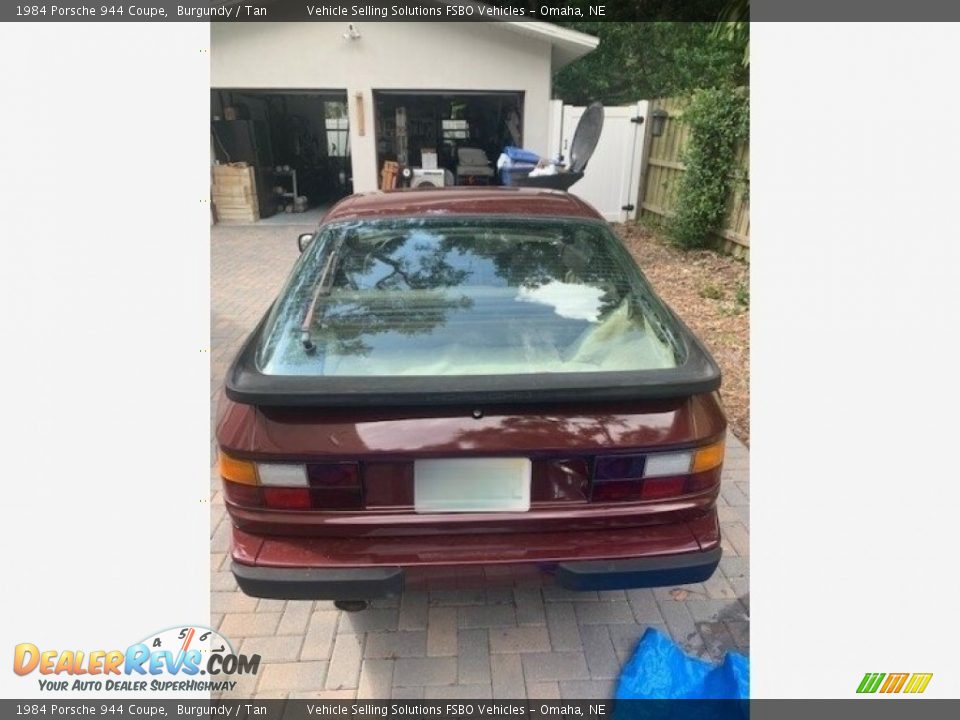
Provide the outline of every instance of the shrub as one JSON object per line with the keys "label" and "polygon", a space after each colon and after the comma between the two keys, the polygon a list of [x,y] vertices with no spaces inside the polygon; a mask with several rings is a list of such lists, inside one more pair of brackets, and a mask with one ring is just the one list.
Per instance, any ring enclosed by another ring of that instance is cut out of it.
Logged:
{"label": "shrub", "polygon": [[750,295],[748,287],[742,283],[737,286],[735,298],[737,304],[743,307],[749,307],[750,299]]}
{"label": "shrub", "polygon": [[731,186],[731,173],[738,144],[747,138],[749,123],[748,99],[745,90],[733,88],[716,88],[698,91],[693,97],[683,116],[683,120],[690,128],[689,140],[683,159],[686,168],[677,185],[675,203],[676,212],[667,224],[668,238],[675,244],[684,248],[700,248],[709,245],[711,233],[719,229],[725,217],[727,197]]}
{"label": "shrub", "polygon": [[719,300],[723,299],[723,291],[716,285],[712,284],[708,284],[701,289],[700,294],[701,297],[706,299]]}

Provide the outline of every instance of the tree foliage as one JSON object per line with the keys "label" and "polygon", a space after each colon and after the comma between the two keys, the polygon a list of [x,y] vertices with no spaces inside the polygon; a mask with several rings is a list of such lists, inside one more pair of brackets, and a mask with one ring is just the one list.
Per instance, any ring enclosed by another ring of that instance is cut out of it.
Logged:
{"label": "tree foliage", "polygon": [[742,65],[748,68],[750,63],[749,54],[749,0],[731,0],[722,12],[713,30],[715,36],[725,37],[732,42],[743,47],[743,54]]}
{"label": "tree foliage", "polygon": [[744,63],[748,41],[748,26],[744,23],[737,32],[715,32],[715,22],[578,22],[558,23],[600,37],[598,49],[562,69],[554,78],[554,95],[568,103],[582,105],[596,100],[608,105],[624,104],[643,99],[686,95],[697,89],[746,85],[749,69]]}

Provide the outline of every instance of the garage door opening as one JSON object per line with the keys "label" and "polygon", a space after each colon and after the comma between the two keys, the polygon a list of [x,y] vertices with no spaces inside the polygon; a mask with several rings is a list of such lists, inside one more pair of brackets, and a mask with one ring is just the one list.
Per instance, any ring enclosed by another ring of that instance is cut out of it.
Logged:
{"label": "garage door opening", "polygon": [[522,114],[524,94],[519,92],[409,91],[374,91],[378,171],[381,189],[406,186],[486,185],[498,183],[495,165],[498,156],[506,145],[522,146]]}
{"label": "garage door opening", "polygon": [[[247,216],[262,219],[290,214],[290,221],[310,223],[335,201],[352,193],[351,152],[349,138],[349,117],[346,91],[254,90],[232,89],[212,89],[211,94],[211,139],[213,156],[217,163],[246,163],[253,168],[248,182],[245,176],[243,182],[252,185]],[[222,201],[224,211],[229,204],[244,202],[244,196],[231,197],[228,187]],[[215,206],[218,179],[215,172]],[[231,177],[223,182],[235,182]]]}

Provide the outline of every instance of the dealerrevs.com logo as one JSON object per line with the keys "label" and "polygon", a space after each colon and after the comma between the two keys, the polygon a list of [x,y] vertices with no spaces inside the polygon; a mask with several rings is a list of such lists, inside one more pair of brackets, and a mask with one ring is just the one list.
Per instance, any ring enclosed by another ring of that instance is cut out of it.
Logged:
{"label": "dealerrevs.com logo", "polygon": [[237,683],[231,676],[257,674],[261,656],[237,654],[228,640],[211,628],[200,626],[184,626],[165,629],[130,645],[123,650],[69,650],[43,649],[32,643],[21,643],[15,646],[13,669],[18,676],[29,676],[36,673],[40,691],[172,691],[177,692],[200,691],[230,691]]}

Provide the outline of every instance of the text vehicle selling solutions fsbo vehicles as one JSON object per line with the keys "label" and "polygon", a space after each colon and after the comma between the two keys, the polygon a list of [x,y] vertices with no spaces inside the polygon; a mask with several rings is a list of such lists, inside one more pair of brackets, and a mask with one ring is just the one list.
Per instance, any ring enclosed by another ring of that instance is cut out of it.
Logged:
{"label": "text vehicle selling solutions fsbo vehicles", "polygon": [[510,582],[554,582],[571,589],[607,589],[698,582],[710,577],[721,557],[717,507],[726,423],[718,396],[720,371],[703,346],[655,294],[633,259],[595,210],[567,192],[519,188],[455,189],[376,193],[349,197],[331,209],[315,233],[301,238],[301,256],[279,296],[238,354],[227,375],[217,426],[220,472],[233,529],[232,569],[243,591],[256,597],[364,600],[451,578],[510,578]]}

